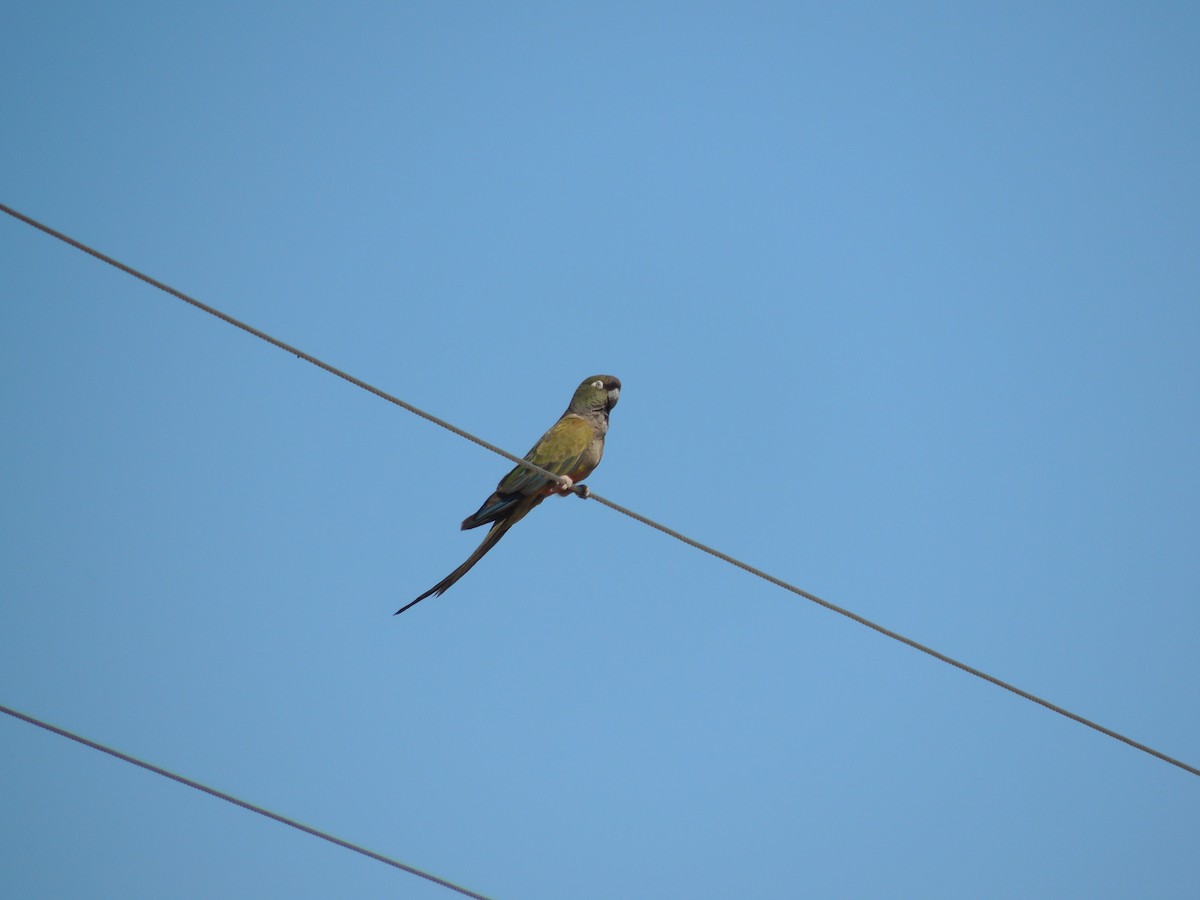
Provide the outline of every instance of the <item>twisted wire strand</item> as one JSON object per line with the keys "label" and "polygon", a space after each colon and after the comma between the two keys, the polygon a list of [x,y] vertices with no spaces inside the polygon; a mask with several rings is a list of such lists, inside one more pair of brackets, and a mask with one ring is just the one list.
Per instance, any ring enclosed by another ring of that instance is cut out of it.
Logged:
{"label": "twisted wire strand", "polygon": [[[1200,769],[1075,713],[839,606],[627,508],[594,493],[580,490],[578,495],[596,502],[727,563],[947,664],[1189,773],[1200,777]],[[1,203],[0,210],[21,221],[124,272],[377,396],[456,434],[517,464],[562,484],[565,480],[529,462],[278,339],[100,252]]]}
{"label": "twisted wire strand", "polygon": [[420,877],[475,900],[490,900],[485,896],[433,874],[358,845],[193,780],[84,737],[80,735],[4,705],[0,705],[0,711],[15,718],[176,782],[331,843],[410,874]]}

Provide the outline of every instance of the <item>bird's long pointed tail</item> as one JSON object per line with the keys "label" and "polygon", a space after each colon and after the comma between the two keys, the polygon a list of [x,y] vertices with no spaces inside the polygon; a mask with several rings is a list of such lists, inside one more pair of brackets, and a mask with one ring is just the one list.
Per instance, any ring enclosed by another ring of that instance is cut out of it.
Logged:
{"label": "bird's long pointed tail", "polygon": [[398,615],[430,596],[442,594],[464,575],[487,553],[522,516],[517,516],[495,522],[474,552],[458,567],[436,585],[397,611],[394,615]]}

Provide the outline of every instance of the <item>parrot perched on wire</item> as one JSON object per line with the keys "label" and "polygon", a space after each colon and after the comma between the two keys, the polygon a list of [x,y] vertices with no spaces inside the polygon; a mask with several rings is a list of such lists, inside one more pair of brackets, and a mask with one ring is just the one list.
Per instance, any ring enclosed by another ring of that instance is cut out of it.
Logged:
{"label": "parrot perched on wire", "polygon": [[509,529],[551,494],[587,496],[587,487],[577,482],[589,475],[600,462],[611,411],[619,399],[621,383],[614,375],[595,375],[583,380],[575,391],[567,409],[557,423],[546,432],[524,458],[556,475],[566,477],[568,483],[563,484],[518,465],[501,480],[496,490],[477,511],[462,522],[461,529],[465,530],[491,523],[491,527],[481,543],[467,560],[436,585],[397,611],[398,615],[431,595],[441,595],[473,567],[504,535]]}

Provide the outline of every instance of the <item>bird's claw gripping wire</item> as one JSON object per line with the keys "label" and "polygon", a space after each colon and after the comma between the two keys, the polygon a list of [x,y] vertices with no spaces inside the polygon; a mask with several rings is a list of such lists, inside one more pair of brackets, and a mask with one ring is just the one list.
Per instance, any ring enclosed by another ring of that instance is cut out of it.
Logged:
{"label": "bird's claw gripping wire", "polygon": [[567,476],[561,476],[555,491],[559,496],[566,496],[570,494],[574,494],[582,499],[590,499],[590,490],[587,485],[583,483],[575,484],[571,478]]}

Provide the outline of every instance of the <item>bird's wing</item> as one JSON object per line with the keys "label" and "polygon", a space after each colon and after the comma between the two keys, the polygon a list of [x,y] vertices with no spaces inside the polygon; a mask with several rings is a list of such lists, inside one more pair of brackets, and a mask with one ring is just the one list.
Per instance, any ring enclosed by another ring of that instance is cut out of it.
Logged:
{"label": "bird's wing", "polygon": [[[527,455],[525,459],[557,475],[567,475],[573,471],[593,441],[595,434],[592,426],[583,418],[573,413],[565,416],[546,432]],[[535,493],[551,483],[541,474],[518,466],[501,481],[496,492],[503,495]]]}

